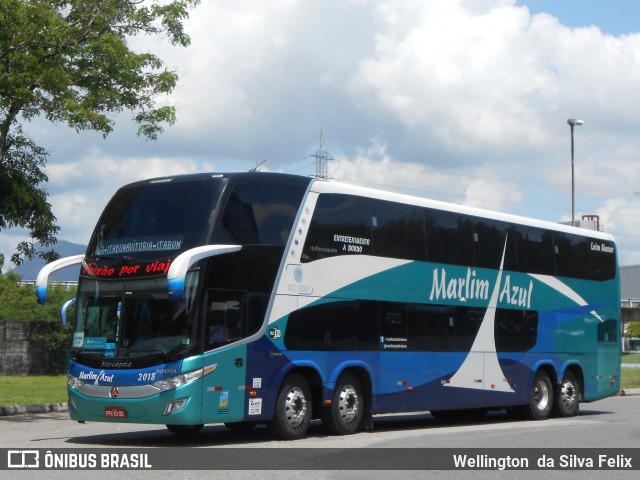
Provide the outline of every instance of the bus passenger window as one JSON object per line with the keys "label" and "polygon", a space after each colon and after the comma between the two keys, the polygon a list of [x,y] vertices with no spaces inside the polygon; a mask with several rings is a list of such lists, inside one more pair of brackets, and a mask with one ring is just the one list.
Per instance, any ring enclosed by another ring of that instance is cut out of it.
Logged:
{"label": "bus passenger window", "polygon": [[243,319],[242,310],[243,301],[241,298],[241,294],[237,292],[231,292],[217,291],[210,293],[209,306],[206,318],[206,326],[205,337],[209,346],[239,340],[242,336]]}
{"label": "bus passenger window", "polygon": [[614,344],[618,342],[618,325],[617,320],[613,319],[608,319],[597,324],[598,330],[598,343],[609,343]]}
{"label": "bus passenger window", "polygon": [[229,332],[227,328],[223,317],[215,314],[210,313],[207,317],[208,333],[208,341],[210,344],[229,340]]}

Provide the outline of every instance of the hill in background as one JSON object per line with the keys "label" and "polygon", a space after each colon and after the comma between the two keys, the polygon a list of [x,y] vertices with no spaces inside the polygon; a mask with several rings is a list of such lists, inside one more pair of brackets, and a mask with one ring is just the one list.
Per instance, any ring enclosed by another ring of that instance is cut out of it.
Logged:
{"label": "hill in background", "polygon": [[[35,281],[40,270],[46,263],[43,259],[35,258],[32,260],[25,260],[22,265],[13,269],[13,271],[21,276],[23,281]],[[56,244],[48,248],[54,250],[59,254],[61,258],[74,255],[83,254],[86,252],[87,246],[73,243],[62,240],[59,240]],[[53,273],[49,279],[52,281],[77,281],[80,267],[75,265]],[[8,270],[9,265],[5,264],[5,266]],[[37,244],[36,249],[41,247]]]}

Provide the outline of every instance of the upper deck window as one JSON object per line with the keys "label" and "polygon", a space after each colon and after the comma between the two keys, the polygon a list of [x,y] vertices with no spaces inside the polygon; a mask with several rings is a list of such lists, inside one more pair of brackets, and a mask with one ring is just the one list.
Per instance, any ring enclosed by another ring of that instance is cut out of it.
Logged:
{"label": "upper deck window", "polygon": [[416,206],[355,195],[324,193],[318,198],[303,249],[301,261],[305,263],[342,255],[367,255],[491,269],[502,269],[508,271],[602,281],[614,279],[616,275],[616,257],[615,244],[608,240],[598,240],[580,235],[565,233],[552,229],[518,224],[451,211]]}
{"label": "upper deck window", "polygon": [[304,194],[306,190],[306,185],[297,185],[253,182],[255,183],[241,183],[234,186],[228,197],[213,244],[240,244],[285,245],[288,239]]}
{"label": "upper deck window", "polygon": [[218,178],[190,181],[153,183],[120,189],[107,206],[99,221],[87,251],[94,256],[116,256],[120,255],[141,257],[172,256],[193,247],[204,244],[211,227],[211,219],[226,179]]}

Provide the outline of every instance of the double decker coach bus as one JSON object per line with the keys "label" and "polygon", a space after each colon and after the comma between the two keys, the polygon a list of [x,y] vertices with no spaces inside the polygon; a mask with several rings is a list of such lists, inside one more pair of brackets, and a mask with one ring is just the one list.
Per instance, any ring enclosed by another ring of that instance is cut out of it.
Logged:
{"label": "double decker coach bus", "polygon": [[314,418],[330,433],[345,434],[373,426],[373,415],[391,412],[428,411],[437,418],[481,413],[500,408],[533,419],[575,415],[580,404],[616,394],[620,385],[620,295],[615,242],[609,234],[316,179],[271,173],[181,175],[138,182],[122,187],[103,210],[85,254],[52,262],[41,271],[37,283],[38,300],[45,302],[48,273],[65,266],[80,264],[72,353],[68,375],[69,412],[72,420],[164,424],[174,433],[193,433],[210,423],[223,423],[233,429],[249,429],[264,423],[279,438],[294,439],[303,436]]}

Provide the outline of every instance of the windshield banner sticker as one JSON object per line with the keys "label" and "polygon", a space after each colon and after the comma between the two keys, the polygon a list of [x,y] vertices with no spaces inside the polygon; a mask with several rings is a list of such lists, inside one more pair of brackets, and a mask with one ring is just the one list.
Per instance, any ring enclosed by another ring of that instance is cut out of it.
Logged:
{"label": "windshield banner sticker", "polygon": [[131,240],[109,241],[102,243],[97,250],[97,255],[108,255],[124,253],[151,252],[159,251],[176,250],[182,249],[183,243],[183,236],[170,236],[159,238],[149,237]]}
{"label": "windshield banner sticker", "polygon": [[81,274],[93,277],[121,277],[146,276],[162,274],[167,274],[171,264],[172,260],[170,257],[167,261],[155,261],[147,263],[139,263],[116,266],[105,265],[100,266],[96,263],[87,262],[83,264]]}

